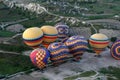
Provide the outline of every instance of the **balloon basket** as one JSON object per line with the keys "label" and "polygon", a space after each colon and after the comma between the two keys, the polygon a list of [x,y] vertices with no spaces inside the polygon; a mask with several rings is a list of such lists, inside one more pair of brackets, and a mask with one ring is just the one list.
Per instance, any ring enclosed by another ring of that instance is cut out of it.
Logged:
{"label": "balloon basket", "polygon": [[95,54],[94,57],[99,57],[97,58],[103,57],[99,54]]}

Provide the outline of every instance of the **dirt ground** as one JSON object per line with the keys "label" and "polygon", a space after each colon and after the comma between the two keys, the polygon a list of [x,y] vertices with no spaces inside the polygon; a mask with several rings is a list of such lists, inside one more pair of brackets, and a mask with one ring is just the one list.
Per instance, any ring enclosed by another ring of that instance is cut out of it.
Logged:
{"label": "dirt ground", "polygon": [[[116,60],[111,56],[110,51],[108,48],[107,50],[101,53],[102,57],[98,58],[99,57],[94,57],[94,54],[96,53],[91,53],[85,52],[80,61],[81,62],[70,62],[70,61],[61,65],[57,67],[48,67],[44,72],[44,73],[39,72],[41,71],[35,71],[33,72],[28,75],[21,75],[14,77],[10,79],[7,80],[40,80],[41,77],[44,77],[49,79],[50,80],[62,80],[66,77],[76,75],[82,73],[80,72],[88,71],[92,70],[97,71],[101,68],[111,66],[119,67],[120,65],[120,61],[118,60]],[[79,80],[88,80],[88,77],[87,79],[82,78],[82,79]],[[89,80],[93,80],[93,79],[89,77]]]}

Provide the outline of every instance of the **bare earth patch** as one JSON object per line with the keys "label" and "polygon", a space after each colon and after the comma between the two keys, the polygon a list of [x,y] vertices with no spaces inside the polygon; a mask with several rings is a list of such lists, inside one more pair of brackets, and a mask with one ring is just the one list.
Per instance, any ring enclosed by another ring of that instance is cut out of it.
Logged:
{"label": "bare earth patch", "polygon": [[[85,52],[81,60],[79,61],[81,62],[70,62],[70,61],[61,65],[57,67],[49,67],[44,71],[46,72],[42,73],[39,71],[35,71],[29,74],[30,77],[34,78],[34,80],[37,80],[41,78],[42,77],[44,77],[50,80],[65,80],[63,79],[71,76],[78,75],[86,71],[93,71],[97,72],[100,69],[104,67],[110,67],[108,66],[119,67],[120,69],[119,65],[120,67],[120,61],[118,60],[116,60],[111,56],[110,51],[108,48],[107,50],[101,53],[102,57],[98,58],[99,57],[94,57],[94,54],[96,53],[91,53]],[[94,75],[90,77],[85,77],[81,78],[80,79],[81,80],[88,80],[88,79],[89,78],[89,80],[92,80],[93,80],[95,76],[99,75],[100,74],[95,75],[97,74]],[[21,80],[23,79],[18,79],[19,77],[23,77],[21,76],[20,76],[15,79],[17,80]],[[106,77],[105,76],[101,76],[105,79],[103,80],[106,80]],[[11,80],[16,80],[14,79],[8,79]],[[27,77],[26,80],[28,80]],[[26,76],[28,76],[27,74]],[[78,77],[78,80],[79,80],[79,79]]]}

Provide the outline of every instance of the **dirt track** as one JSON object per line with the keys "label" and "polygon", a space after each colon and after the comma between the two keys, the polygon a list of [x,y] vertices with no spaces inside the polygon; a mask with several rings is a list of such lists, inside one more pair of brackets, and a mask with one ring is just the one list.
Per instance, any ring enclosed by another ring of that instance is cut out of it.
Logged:
{"label": "dirt track", "polygon": [[120,25],[120,21],[112,19],[99,19],[95,20],[88,20],[84,22],[93,23],[111,23]]}

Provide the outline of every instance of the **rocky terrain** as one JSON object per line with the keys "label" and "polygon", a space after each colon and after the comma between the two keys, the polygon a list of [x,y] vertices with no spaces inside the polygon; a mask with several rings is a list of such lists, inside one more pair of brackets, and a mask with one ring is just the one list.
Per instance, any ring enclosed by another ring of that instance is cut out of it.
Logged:
{"label": "rocky terrain", "polygon": [[[46,22],[54,22],[65,21],[65,22],[70,24],[70,26],[80,26],[80,25],[83,20],[87,20],[101,18],[111,18],[115,15],[113,14],[119,14],[119,10],[116,10],[117,9],[120,7],[118,5],[119,1],[114,1],[115,0],[111,1],[113,0],[106,2],[108,1],[101,0],[103,1],[99,0],[80,0],[76,1],[70,0],[72,1],[60,0],[62,1],[57,0],[53,1],[55,0],[42,0],[44,1],[38,0],[14,0],[8,1],[10,0],[4,0],[4,3],[10,7],[11,8],[21,8],[21,9],[26,11],[27,10],[33,12],[34,12],[38,15],[37,16],[43,15],[41,16],[46,16],[45,14],[47,14],[47,16],[51,16],[46,19],[45,18]],[[114,9],[111,8],[112,4],[113,6],[114,5],[116,9],[114,11]],[[104,9],[99,9],[99,7],[104,6]],[[108,5],[110,8],[107,8]],[[113,2],[115,3],[113,4],[112,2]],[[108,11],[108,12],[106,11],[107,9]],[[120,16],[118,15],[117,15],[118,17]],[[98,7],[96,6],[100,6]],[[110,4],[107,4],[108,3]]]}

